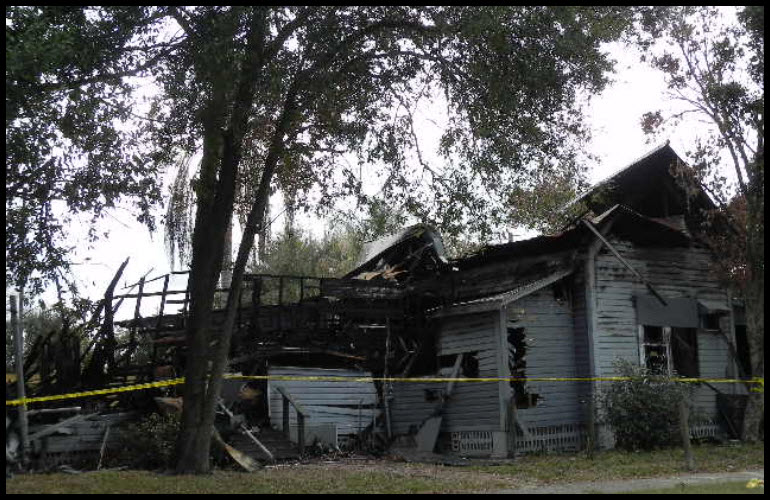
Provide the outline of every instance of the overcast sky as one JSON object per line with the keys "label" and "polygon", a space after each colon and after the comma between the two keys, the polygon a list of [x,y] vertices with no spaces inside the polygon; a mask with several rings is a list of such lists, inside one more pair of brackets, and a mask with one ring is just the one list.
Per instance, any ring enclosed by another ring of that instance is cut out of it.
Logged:
{"label": "overcast sky", "polygon": [[[702,125],[696,123],[680,126],[673,134],[650,143],[641,130],[640,119],[644,112],[671,108],[672,103],[665,98],[665,86],[662,75],[639,62],[638,54],[618,44],[611,48],[611,53],[618,61],[612,85],[601,95],[593,98],[587,115],[593,132],[593,140],[586,145],[588,152],[598,157],[599,162],[589,167],[589,180],[594,183],[611,175],[652,149],[663,140],[670,139],[675,150],[683,156]],[[109,234],[96,243],[92,249],[86,249],[84,244],[80,243],[75,253],[75,278],[83,294],[93,299],[99,298],[122,261],[127,257],[131,258],[120,286],[135,282],[143,275],[152,269],[149,276],[154,277],[171,271],[170,262],[165,252],[162,226],[153,234],[134,220],[127,209],[116,209],[106,216],[99,227]],[[298,222],[305,227],[311,227],[318,235],[323,230],[324,221],[299,215]],[[439,137],[439,127],[426,122],[418,133],[422,137]],[[83,242],[87,227],[82,225],[71,228],[70,238],[74,242]],[[284,221],[279,217],[273,224],[273,231],[280,231]],[[54,294],[46,294],[46,302],[53,302]],[[529,237],[533,233],[517,232],[520,236]],[[423,145],[423,151],[436,147],[434,145]],[[278,214],[282,207],[276,206],[272,214]]]}

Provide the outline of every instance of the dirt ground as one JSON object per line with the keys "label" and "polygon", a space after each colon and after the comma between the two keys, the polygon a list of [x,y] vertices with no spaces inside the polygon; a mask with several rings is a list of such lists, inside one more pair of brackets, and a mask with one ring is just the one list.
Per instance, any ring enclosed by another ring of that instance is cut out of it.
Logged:
{"label": "dirt ground", "polygon": [[[390,475],[395,478],[424,478],[449,482],[457,480],[459,473],[478,484],[495,485],[495,489],[491,491],[485,488],[481,493],[512,494],[562,494],[591,493],[616,493],[652,489],[676,487],[682,485],[698,485],[728,481],[744,481],[748,482],[752,479],[764,479],[764,469],[759,470],[728,472],[712,472],[681,474],[673,474],[667,477],[576,482],[558,484],[543,484],[535,480],[518,478],[512,476],[467,469],[459,463],[436,464],[382,460],[361,457],[330,461],[320,461],[304,464],[299,467],[315,470],[375,471]],[[298,467],[295,465],[280,465],[274,467]],[[480,463],[484,461],[473,461]]]}
{"label": "dirt ground", "polygon": [[663,478],[634,479],[605,481],[596,481],[557,485],[551,485],[498,490],[494,493],[507,494],[540,494],[615,493],[676,487],[682,485],[698,485],[728,481],[744,481],[748,482],[752,479],[764,479],[764,470],[727,473],[699,473],[683,475],[679,475]]}

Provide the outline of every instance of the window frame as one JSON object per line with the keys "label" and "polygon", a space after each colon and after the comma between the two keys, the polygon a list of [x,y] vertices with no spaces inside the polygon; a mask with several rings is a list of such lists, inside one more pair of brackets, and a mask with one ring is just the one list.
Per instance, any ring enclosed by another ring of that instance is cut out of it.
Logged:
{"label": "window frame", "polygon": [[[666,365],[666,374],[670,376],[673,371],[673,364],[671,344],[671,335],[672,327],[668,326],[660,326],[639,324],[638,326],[640,366],[647,367],[647,346],[664,347],[665,349]],[[645,342],[645,326],[653,328],[661,328],[662,332],[662,342]]]}
{"label": "window frame", "polygon": [[[663,347],[665,351],[666,363],[666,376],[673,376],[675,371],[675,363],[672,345],[673,335],[673,330],[677,327],[638,324],[638,331],[639,361],[641,367],[648,367],[647,358],[647,347]],[[686,374],[677,373],[678,376],[691,377],[696,377],[700,376],[700,358],[698,350],[698,332],[702,329],[694,328],[679,328],[682,329],[691,329],[694,334],[694,360],[695,374]],[[661,328],[661,342],[645,342],[645,327],[654,328]]]}

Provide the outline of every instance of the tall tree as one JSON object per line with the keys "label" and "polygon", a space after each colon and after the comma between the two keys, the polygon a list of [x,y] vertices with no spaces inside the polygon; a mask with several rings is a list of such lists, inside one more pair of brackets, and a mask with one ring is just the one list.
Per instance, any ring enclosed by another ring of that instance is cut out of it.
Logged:
{"label": "tall tree", "polygon": [[[146,134],[158,123],[145,120],[137,121],[133,111],[135,86],[129,83],[129,77],[140,76],[175,49],[175,39],[159,36],[154,10],[141,7],[65,7],[6,6],[6,281],[14,284],[27,283],[32,292],[39,291],[48,282],[67,279],[72,257],[65,235],[74,214],[88,215],[94,221],[124,198],[135,201],[138,218],[153,227],[149,208],[161,198],[156,176],[167,160],[168,150],[155,147]],[[92,239],[98,237],[93,226],[89,234]]]}
{"label": "tall tree", "polygon": [[[684,110],[667,117],[658,111],[646,114],[642,121],[644,129],[651,132],[665,123],[676,125],[687,114],[695,114],[712,124],[711,134],[700,138],[692,154],[699,179],[721,205],[720,217],[706,217],[707,222],[718,220],[724,223],[706,225],[701,229],[706,238],[711,240],[725,265],[721,266],[745,301],[752,376],[762,378],[764,372],[764,6],[751,6],[733,10],[734,19],[726,17],[731,12],[712,7],[687,7],[654,9],[649,12],[642,41],[645,47],[654,47],[653,42],[662,43],[664,48],[651,59],[651,63],[665,74],[672,97],[685,105]],[[759,439],[764,411],[764,393],[750,391],[741,437],[751,442]],[[731,173],[736,180],[735,194],[731,194],[725,179]],[[714,235],[715,228],[729,233]]]}
{"label": "tall tree", "polygon": [[[469,214],[472,221],[483,222],[491,213],[487,201],[538,169],[574,160],[576,139],[584,133],[580,114],[573,110],[578,90],[601,90],[610,64],[598,49],[601,42],[617,36],[626,21],[616,10],[604,8],[426,8],[392,7],[338,8],[313,7],[269,8],[264,7],[169,9],[186,34],[186,45],[170,62],[165,76],[167,113],[185,127],[199,131],[203,139],[201,171],[196,187],[197,209],[192,245],[191,298],[184,408],[177,472],[207,472],[211,429],[248,253],[261,226],[272,182],[296,191],[320,186],[323,204],[340,192],[360,191],[360,179],[343,168],[344,182],[334,183],[342,153],[355,152],[364,164],[384,163],[389,173],[383,195],[402,198],[411,211],[430,218],[430,207],[439,207],[439,218],[457,221],[460,214]],[[260,159],[259,179],[238,250],[222,335],[212,339],[209,313],[222,259],[223,241],[235,194],[235,184],[242,158],[249,150]],[[410,112],[425,87],[445,92],[451,124],[442,142],[444,153],[459,160],[442,171],[423,169],[432,179],[430,199],[415,196],[413,164],[407,155],[416,150],[416,137]],[[485,186],[488,192],[482,197],[471,186]]]}

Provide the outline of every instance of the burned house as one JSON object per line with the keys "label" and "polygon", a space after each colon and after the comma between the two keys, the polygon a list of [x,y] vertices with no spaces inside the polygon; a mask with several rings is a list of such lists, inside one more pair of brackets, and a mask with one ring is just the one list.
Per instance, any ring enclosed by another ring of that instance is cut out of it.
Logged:
{"label": "burned house", "polygon": [[[436,376],[483,378],[511,377],[529,379],[436,385],[432,383],[394,383],[390,408],[394,434],[413,434],[419,447],[469,455],[504,456],[523,451],[546,449],[577,449],[582,445],[591,418],[591,398],[605,382],[589,379],[616,376],[615,362],[620,359],[666,373],[688,377],[711,378],[736,377],[740,374],[732,346],[742,344],[730,295],[712,273],[710,251],[691,234],[701,210],[714,207],[703,192],[686,194],[672,173],[672,165],[681,161],[667,143],[579,197],[587,212],[560,233],[507,244],[488,246],[471,256],[449,263],[453,270],[432,281],[430,287],[447,290],[441,304],[426,311],[435,331]],[[735,431],[737,425],[725,417],[725,401],[746,391],[738,384],[717,386],[703,382],[695,388],[695,400],[700,420],[693,432],[700,437]],[[611,446],[611,437],[600,431],[601,444]]]}
{"label": "burned house", "polygon": [[[592,400],[605,383],[597,379],[616,375],[615,362],[620,359],[666,373],[699,378],[733,378],[743,375],[737,353],[745,351],[745,332],[730,295],[711,270],[711,251],[692,234],[703,209],[713,208],[711,200],[696,186],[686,192],[670,168],[681,161],[666,143],[573,201],[585,210],[559,233],[511,243],[486,246],[470,256],[449,261],[438,233],[422,223],[368,245],[356,269],[339,279],[292,276],[247,275],[232,344],[229,372],[263,379],[248,383],[236,378],[227,383],[223,395],[228,402],[248,398],[246,422],[263,439],[274,428],[301,446],[315,440],[336,446],[362,441],[470,456],[503,457],[534,450],[578,449],[584,446],[589,426],[594,422]],[[163,291],[150,292],[150,280],[138,282],[138,292],[119,295],[108,289],[101,326],[92,343],[94,352],[82,373],[97,373],[114,383],[160,380],[183,374],[188,296],[185,288],[174,290],[167,275],[153,280]],[[735,432],[728,405],[746,392],[742,385],[697,384],[695,400],[701,421],[692,430],[699,437]],[[124,299],[136,301],[133,318],[115,322],[111,316]],[[145,402],[158,394],[148,391],[146,399],[133,395],[128,403]],[[611,435],[600,431],[600,445],[612,446]],[[214,325],[220,323],[225,311],[214,310]],[[140,313],[155,299],[152,316]],[[123,330],[123,342],[116,342],[116,327]],[[254,437],[241,439],[237,446],[246,446]]]}

